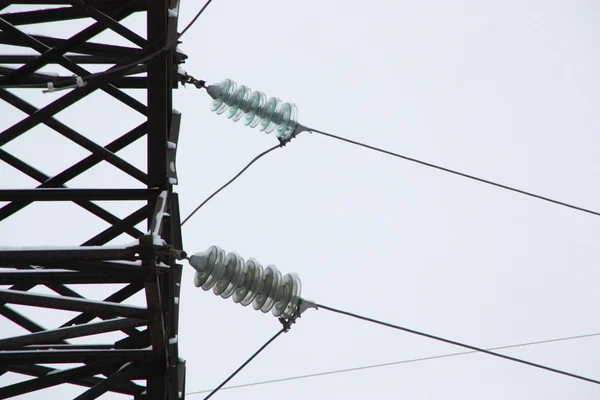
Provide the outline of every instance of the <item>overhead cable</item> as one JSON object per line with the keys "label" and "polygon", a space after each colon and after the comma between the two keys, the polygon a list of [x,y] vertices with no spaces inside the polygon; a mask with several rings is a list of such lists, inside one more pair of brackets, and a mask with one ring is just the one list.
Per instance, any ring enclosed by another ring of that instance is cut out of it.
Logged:
{"label": "overhead cable", "polygon": [[213,396],[218,391],[228,382],[244,368],[259,354],[269,345],[283,333],[287,332],[289,326],[285,326],[280,330],[270,339],[264,344],[249,358],[241,365],[218,386],[212,390],[210,394],[206,396],[204,400],[206,400]]}
{"label": "overhead cable", "polygon": [[[244,384],[221,387],[221,390],[228,390],[276,383],[317,377],[378,368],[388,367],[403,364],[460,356],[478,353],[478,351],[471,350],[462,352],[451,353],[433,356],[402,360],[384,363],[374,364],[335,370],[325,371],[308,374],[254,382]],[[600,332],[596,333],[566,337],[510,345],[488,348],[485,350],[500,350],[551,343],[600,336]],[[213,389],[207,389],[205,390],[195,391],[186,393],[186,395],[191,395],[207,393]]]}
{"label": "overhead cable", "polygon": [[227,187],[246,171],[251,165],[264,156],[274,150],[275,150],[283,145],[279,144],[264,151],[255,157],[241,170],[232,178],[209,196],[201,203],[182,221],[181,226],[182,226],[202,207],[215,196],[221,191]]}
{"label": "overhead cable", "polygon": [[308,131],[316,133],[342,141],[399,158],[433,168],[470,179],[494,186],[511,191],[532,197],[549,202],[573,209],[598,216],[600,216],[600,212],[595,211],[553,199],[529,192],[481,178],[461,172],[437,165],[413,158],[387,150],[363,143],[339,136],[315,129],[309,128]]}
{"label": "overhead cable", "polygon": [[393,324],[342,310],[316,303],[312,304],[319,308],[358,319],[377,324],[398,330],[425,337],[446,343],[469,349],[475,351],[516,362],[545,370],[577,379],[597,384],[600,384],[600,381],[572,373],[513,357],[456,341],[444,338]]}
{"label": "overhead cable", "polygon": [[202,14],[208,6],[213,0],[208,0],[204,5],[197,13],[195,16],[179,34],[177,38],[178,39],[182,37],[193,25]]}

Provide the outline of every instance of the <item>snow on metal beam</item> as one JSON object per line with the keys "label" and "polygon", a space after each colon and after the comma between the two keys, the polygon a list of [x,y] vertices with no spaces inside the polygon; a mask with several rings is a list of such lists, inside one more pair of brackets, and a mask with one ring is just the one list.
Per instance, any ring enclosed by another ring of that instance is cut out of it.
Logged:
{"label": "snow on metal beam", "polygon": [[147,321],[141,319],[117,318],[106,321],[55,329],[24,335],[0,339],[0,350],[16,349],[21,347],[30,345],[54,343],[63,339],[86,336],[115,331],[126,328],[130,328],[147,325]]}
{"label": "snow on metal beam", "polygon": [[35,189],[4,189],[0,190],[0,201],[74,201],[79,200],[114,201],[118,200],[123,201],[146,200],[156,195],[156,191],[152,189],[84,189],[62,188],[37,188]]}
{"label": "snow on metal beam", "polygon": [[143,280],[138,276],[112,275],[104,274],[99,271],[94,272],[90,271],[82,272],[63,269],[34,269],[30,270],[14,270],[0,271],[0,285],[12,285],[20,283],[24,283],[38,285],[45,285],[50,283],[73,284],[121,283],[128,283]]}
{"label": "snow on metal beam", "polygon": [[128,305],[83,299],[20,292],[18,291],[0,289],[0,301],[13,304],[17,304],[47,308],[83,312],[100,316],[119,316],[144,319],[149,319],[149,311],[145,308]]}
{"label": "snow on metal beam", "polygon": [[40,351],[36,350],[32,351],[26,350],[20,351],[0,351],[0,365],[37,364],[70,363],[93,363],[101,360],[110,363],[135,361],[150,362],[158,361],[156,356],[152,350],[54,350]]}
{"label": "snow on metal beam", "polygon": [[70,247],[62,246],[26,247],[0,247],[0,266],[10,266],[26,264],[37,264],[54,263],[90,261],[117,260],[126,260],[135,261],[137,252],[136,248],[138,241],[129,246],[87,246],[83,247],[77,246]]}

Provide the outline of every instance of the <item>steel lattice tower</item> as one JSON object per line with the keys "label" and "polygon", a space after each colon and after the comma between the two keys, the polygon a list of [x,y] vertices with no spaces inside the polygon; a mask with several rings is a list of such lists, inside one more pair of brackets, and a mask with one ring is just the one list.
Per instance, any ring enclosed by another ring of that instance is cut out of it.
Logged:
{"label": "steel lattice tower", "polygon": [[[178,199],[171,186],[177,183],[175,160],[181,115],[172,109],[172,89],[185,79],[177,67],[187,57],[176,49],[179,0],[24,0],[0,3],[0,44],[31,51],[0,55],[0,109],[17,108],[27,116],[0,133],[0,168],[15,168],[38,182],[37,187],[0,190],[0,202],[8,202],[0,208],[0,223],[36,202],[70,202],[108,223],[109,227],[66,248],[0,248],[0,399],[64,384],[71,384],[86,388],[78,399],[93,399],[106,392],[121,393],[141,399],[179,399],[185,395],[185,361],[179,357],[177,339],[181,271],[182,245]],[[101,91],[117,100],[125,112],[141,114],[145,121],[106,145],[93,140],[88,133],[76,131],[55,116],[85,98]],[[85,149],[89,155],[57,174],[49,175],[11,153],[3,146],[42,124]],[[106,162],[136,180],[138,185],[131,188],[92,187],[79,189],[66,187],[69,182],[91,168]],[[49,312],[64,310],[77,313],[75,317],[60,326],[46,329],[24,313],[16,311],[15,305],[42,308]],[[30,33],[42,22],[44,26],[87,18],[92,23],[68,39]],[[54,93],[48,105],[38,108],[17,95],[9,88],[59,88],[70,87]],[[120,151],[139,139],[146,140],[146,170],[137,168],[118,155]],[[143,207],[121,219],[99,205],[98,201],[129,202],[144,201]],[[121,288],[101,301],[90,301],[84,290],[75,291],[70,285],[84,286],[121,284]],[[145,39],[122,24],[127,16],[145,14],[147,35]],[[107,333],[119,333],[121,338],[111,342],[74,344],[72,339]],[[108,30],[135,46],[95,42],[94,37]],[[7,337],[1,333],[7,324],[15,324],[26,330],[25,334]],[[88,65],[121,66],[111,73],[90,74]],[[15,373],[30,376],[24,382],[2,384],[2,375],[8,376]],[[40,68],[53,65],[67,70],[71,73],[57,76],[41,72]],[[128,298],[139,292],[146,296],[146,306],[127,305]],[[130,245],[109,246],[105,244],[123,234],[132,236]],[[145,104],[122,90],[135,89],[148,92]],[[28,6],[13,12],[5,9],[12,4]],[[50,289],[52,294],[36,294],[35,287]],[[145,220],[149,228],[144,232],[136,226]],[[34,229],[38,221],[21,229]],[[67,368],[62,364],[78,364]]]}

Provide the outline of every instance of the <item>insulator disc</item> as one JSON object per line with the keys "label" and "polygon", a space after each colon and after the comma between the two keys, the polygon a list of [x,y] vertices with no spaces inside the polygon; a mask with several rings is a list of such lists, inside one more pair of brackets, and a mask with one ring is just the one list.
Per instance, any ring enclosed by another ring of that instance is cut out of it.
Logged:
{"label": "insulator disc", "polygon": [[261,117],[259,127],[259,131],[264,131],[270,123],[277,104],[277,99],[272,97],[267,100],[266,105],[262,109]]}
{"label": "insulator disc", "polygon": [[224,265],[223,265],[225,258],[225,251],[217,246],[213,246],[216,248],[216,257],[213,265],[214,265],[213,269],[210,275],[206,280],[201,286],[203,290],[210,290],[216,282],[221,278],[225,271]]}
{"label": "insulator disc", "polygon": [[266,96],[263,92],[256,91],[250,96],[249,103],[249,111],[246,113],[244,123],[254,129],[259,123],[261,119],[261,114],[267,100]]}
{"label": "insulator disc", "polygon": [[248,91],[251,89],[244,85],[240,85],[239,87],[233,95],[231,99],[229,104],[229,108],[227,111],[227,117],[234,120],[234,121],[238,121],[241,117],[243,113],[244,99],[248,97]]}
{"label": "insulator disc", "polygon": [[272,268],[273,272],[273,279],[272,284],[268,293],[267,299],[263,305],[260,309],[264,314],[270,311],[279,295],[281,288],[281,284],[282,276],[280,272],[274,265],[270,265],[266,269]]}
{"label": "insulator disc", "polygon": [[264,269],[263,278],[263,283],[262,288],[258,291],[256,296],[252,304],[255,310],[261,309],[267,300],[275,279],[275,270],[273,269],[273,265],[269,265]]}
{"label": "insulator disc", "polygon": [[277,128],[277,136],[282,139],[287,139],[294,131],[297,125],[297,108],[295,104],[289,103],[285,103],[282,107],[282,120],[280,124]]}
{"label": "insulator disc", "polygon": [[216,246],[212,246],[204,252],[196,254],[190,257],[190,263],[196,270],[194,281],[195,286],[198,287],[202,286],[210,276],[214,267],[218,251]]}
{"label": "insulator disc", "polygon": [[297,274],[291,273],[293,274],[288,274],[292,279],[291,291],[291,295],[287,304],[281,315],[284,318],[290,318],[298,312],[298,305],[300,300],[301,288],[301,281]]}
{"label": "insulator disc", "polygon": [[282,277],[282,278],[278,295],[274,300],[272,311],[273,315],[279,317],[285,308],[291,296],[291,292],[292,278],[287,274]]}
{"label": "insulator disc", "polygon": [[281,109],[283,104],[281,100],[277,98],[275,98],[275,107],[271,116],[269,120],[269,122],[265,129],[265,133],[269,134],[281,123],[282,117]]}
{"label": "insulator disc", "polygon": [[274,316],[279,317],[285,310],[289,303],[291,299],[294,287],[294,280],[292,275],[287,274],[283,276],[281,283],[281,287],[278,298],[277,298],[273,307],[272,312]]}
{"label": "insulator disc", "polygon": [[219,86],[221,89],[221,93],[219,97],[212,102],[211,106],[211,110],[217,113],[217,114],[221,114],[225,112],[231,103],[233,96],[236,91],[237,87],[237,83],[229,79],[225,79],[224,81],[219,84]]}
{"label": "insulator disc", "polygon": [[231,101],[237,89],[237,83],[233,81],[231,81],[229,86],[225,91],[225,87],[222,91],[222,93],[221,97],[223,98],[223,102],[215,112],[218,114],[223,114],[228,108],[231,103]]}
{"label": "insulator disc", "polygon": [[234,292],[242,283],[244,278],[245,272],[245,266],[243,258],[234,252],[236,262],[235,265],[235,270],[232,278],[229,284],[225,290],[221,293],[221,297],[226,298],[230,297]]}
{"label": "insulator disc", "polygon": [[250,88],[245,86],[246,90],[238,111],[232,118],[232,120],[237,122],[238,121],[248,112],[250,106],[249,99],[253,92]]}
{"label": "insulator disc", "polygon": [[237,288],[233,294],[233,301],[237,303],[242,303],[242,305],[246,306],[252,302],[256,295],[258,286],[262,284],[263,270],[261,265],[255,259],[249,259],[245,264],[245,271],[243,283]]}
{"label": "insulator disc", "polygon": [[230,86],[232,82],[229,78],[224,80],[216,86],[218,86],[220,90],[220,96],[215,99],[211,102],[210,109],[211,111],[216,112],[221,106],[224,102],[225,96],[223,96],[223,93],[228,91]]}
{"label": "insulator disc", "polygon": [[214,286],[213,291],[215,295],[221,295],[227,288],[231,282],[234,276],[237,262],[237,258],[235,253],[229,253],[226,257],[224,263],[224,272],[216,282]]}
{"label": "insulator disc", "polygon": [[264,284],[264,269],[261,265],[257,263],[253,285],[251,286],[250,290],[242,300],[241,303],[244,307],[252,304],[257,295],[263,290]]}

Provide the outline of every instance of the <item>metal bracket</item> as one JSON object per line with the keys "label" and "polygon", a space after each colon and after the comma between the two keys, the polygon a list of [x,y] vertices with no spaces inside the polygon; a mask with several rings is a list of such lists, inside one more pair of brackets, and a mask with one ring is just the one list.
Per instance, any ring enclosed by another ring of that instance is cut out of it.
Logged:
{"label": "metal bracket", "polygon": [[280,323],[283,325],[285,332],[287,332],[291,329],[291,325],[295,323],[297,319],[301,317],[301,316],[307,309],[312,308],[318,310],[318,306],[314,302],[307,300],[301,298],[298,303],[298,312],[288,319],[287,320],[283,318],[279,318]]}
{"label": "metal bracket", "polygon": [[74,75],[75,83],[70,85],[55,87],[53,82],[48,82],[47,85],[48,89],[41,91],[44,93],[51,93],[57,91],[64,90],[72,88],[77,88],[82,87],[86,85],[86,83],[81,76]]}

